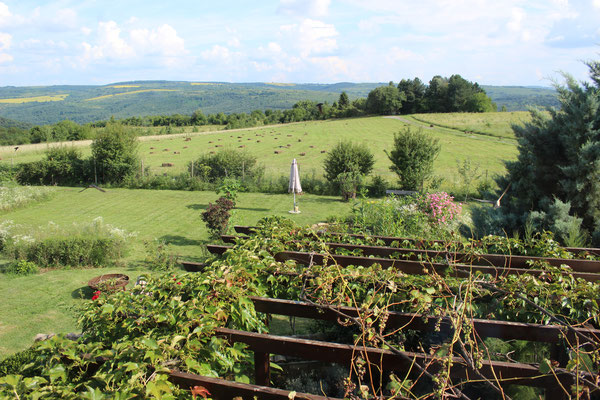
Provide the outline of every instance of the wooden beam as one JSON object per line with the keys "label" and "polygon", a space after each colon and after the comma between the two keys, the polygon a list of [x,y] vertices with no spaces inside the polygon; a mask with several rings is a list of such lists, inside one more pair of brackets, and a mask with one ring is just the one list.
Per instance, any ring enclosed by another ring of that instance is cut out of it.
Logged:
{"label": "wooden beam", "polygon": [[[536,269],[512,268],[507,268],[488,266],[454,264],[450,266],[446,264],[381,258],[335,255],[330,255],[314,253],[285,251],[278,253],[274,256],[277,261],[293,260],[308,266],[311,262],[318,265],[329,264],[337,264],[341,266],[347,266],[351,265],[360,266],[369,266],[374,264],[378,264],[385,268],[392,268],[410,275],[426,275],[432,270],[442,275],[449,271],[449,276],[460,277],[467,277],[474,272],[479,272],[496,276],[509,275],[522,275],[526,274],[535,276],[539,276],[548,272]],[[564,276],[570,274],[574,277],[583,279],[588,281],[595,282],[600,280],[600,274],[577,272],[563,272]]]}
{"label": "wooden beam", "polygon": [[[569,341],[574,340],[574,335],[565,328],[560,326],[480,319],[472,319],[473,326],[480,337],[494,337],[506,340],[522,340],[551,343],[559,343],[563,331],[567,336]],[[252,296],[248,297],[253,301],[256,311],[269,314],[275,314],[331,321],[336,321],[341,318],[337,312],[305,302]],[[429,317],[422,314],[389,311],[386,326],[392,329],[409,329],[423,331],[434,331],[439,321],[448,327],[449,322],[448,318]],[[573,328],[581,333],[600,340],[600,329],[588,328]],[[356,317],[360,314],[355,307],[339,306],[335,308],[347,316]],[[373,314],[373,310],[361,310],[362,315]]]}
{"label": "wooden beam", "polygon": [[[304,359],[338,363],[349,366],[358,355],[381,368],[388,371],[407,372],[416,370],[412,364],[417,363],[434,375],[442,367],[433,356],[423,353],[387,350],[375,348],[333,343],[248,332],[218,327],[215,333],[226,338],[232,343],[239,342],[247,344],[252,351],[299,357]],[[493,380],[497,379],[503,384],[514,384],[547,388],[558,386],[557,379],[564,385],[569,385],[573,382],[570,374],[558,373],[556,378],[553,374],[542,375],[537,367],[526,364],[484,360],[479,372],[488,379]],[[480,380],[475,371],[471,370],[461,357],[452,357],[451,377],[461,380]]]}
{"label": "wooden beam", "polygon": [[360,250],[364,256],[371,255],[387,257],[399,254],[408,256],[406,260],[417,261],[421,257],[435,258],[439,257],[447,259],[452,262],[501,267],[520,268],[529,269],[532,262],[546,262],[553,266],[559,267],[563,265],[568,265],[574,271],[579,272],[600,273],[600,261],[577,259],[567,259],[543,257],[525,256],[494,254],[478,254],[476,255],[458,252],[402,248],[381,246],[371,246],[340,243],[325,243],[332,249],[342,248],[350,251]]}
{"label": "wooden beam", "polygon": [[[290,400],[290,391],[263,386],[246,384],[222,379],[197,375],[176,371],[172,371],[169,375],[169,380],[180,387],[187,388],[192,388],[196,386],[205,387],[210,393],[210,397],[217,400],[229,400],[236,397],[240,397],[245,400],[252,400],[256,398],[260,400]],[[294,399],[303,400],[341,400],[321,396],[304,393],[296,393]]]}

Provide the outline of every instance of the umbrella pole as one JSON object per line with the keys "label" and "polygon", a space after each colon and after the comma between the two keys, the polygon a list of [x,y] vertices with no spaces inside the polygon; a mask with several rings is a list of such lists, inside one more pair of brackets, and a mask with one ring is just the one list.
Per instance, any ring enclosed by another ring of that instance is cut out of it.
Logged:
{"label": "umbrella pole", "polygon": [[294,189],[293,193],[294,205],[294,212],[296,209],[296,193]]}

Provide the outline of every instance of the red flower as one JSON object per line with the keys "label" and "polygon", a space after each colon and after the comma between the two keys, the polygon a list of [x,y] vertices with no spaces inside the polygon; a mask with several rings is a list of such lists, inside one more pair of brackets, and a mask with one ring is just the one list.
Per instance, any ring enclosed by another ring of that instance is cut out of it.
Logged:
{"label": "red flower", "polygon": [[97,300],[99,297],[98,293],[97,295],[96,293],[92,298],[92,300]]}
{"label": "red flower", "polygon": [[183,284],[181,282],[177,282],[178,286],[179,285]]}
{"label": "red flower", "polygon": [[101,291],[97,291],[93,293],[96,295],[100,295],[101,293]]}

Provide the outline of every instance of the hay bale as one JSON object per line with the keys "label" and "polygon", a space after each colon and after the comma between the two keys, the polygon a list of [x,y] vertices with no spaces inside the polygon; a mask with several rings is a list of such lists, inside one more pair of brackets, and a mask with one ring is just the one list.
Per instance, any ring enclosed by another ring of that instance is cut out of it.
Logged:
{"label": "hay bale", "polygon": [[185,138],[186,143],[187,141],[191,141],[193,139],[190,137],[186,137],[188,138]]}
{"label": "hay bale", "polygon": [[274,154],[279,154],[282,152],[278,150],[276,150],[275,149]]}
{"label": "hay bale", "polygon": [[162,150],[164,151],[171,151],[167,148],[165,149]]}
{"label": "hay bale", "polygon": [[304,152],[298,154],[301,156],[305,156],[307,154]]}
{"label": "hay bale", "polygon": [[302,142],[302,140],[300,139],[298,139],[298,142]]}
{"label": "hay bale", "polygon": [[172,153],[176,154],[180,154],[180,152],[175,151]]}
{"label": "hay bale", "polygon": [[162,163],[162,167],[172,167],[175,165],[172,163]]}
{"label": "hay bale", "polygon": [[325,153],[328,151],[325,150],[321,150],[321,153]]}
{"label": "hay bale", "polygon": [[151,150],[156,149],[154,147],[150,147]]}
{"label": "hay bale", "polygon": [[309,148],[314,148],[314,146],[312,145],[310,145]]}
{"label": "hay bale", "polygon": [[243,148],[246,146],[244,145],[240,145],[239,148]]}
{"label": "hay bale", "polygon": [[187,146],[182,147],[185,149],[189,147]]}

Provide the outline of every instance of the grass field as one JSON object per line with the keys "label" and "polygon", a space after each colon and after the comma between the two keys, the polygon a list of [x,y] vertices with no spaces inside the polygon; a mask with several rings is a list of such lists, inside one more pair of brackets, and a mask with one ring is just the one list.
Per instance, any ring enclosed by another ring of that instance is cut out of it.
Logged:
{"label": "grass field", "polygon": [[[201,245],[209,241],[208,233],[200,217],[201,212],[207,207],[209,202],[213,202],[219,197],[213,192],[164,191],[143,190],[111,189],[104,193],[94,189],[88,189],[82,192],[80,188],[57,188],[49,200],[36,203],[27,207],[7,212],[0,213],[0,221],[8,220],[36,229],[42,229],[51,221],[61,226],[92,221],[95,217],[102,217],[105,223],[136,233],[137,237],[128,260],[132,262],[140,262],[145,257],[144,242],[158,238],[170,244],[174,253],[192,259],[202,256],[203,252]],[[308,224],[324,221],[328,216],[346,214],[350,209],[352,204],[343,202],[336,197],[328,197],[305,194],[297,197],[302,213],[295,215],[289,214],[293,201],[291,195],[272,195],[253,193],[241,193],[231,222],[237,224],[255,224],[260,218],[271,215],[287,216],[301,224]]]}
{"label": "grass field", "polygon": [[[441,141],[442,150],[434,165],[436,175],[444,179],[440,189],[451,190],[458,177],[457,163],[467,159],[477,166],[482,175],[491,177],[505,172],[504,161],[516,158],[516,140],[509,138],[513,135],[509,125],[526,119],[526,113],[501,113],[467,114],[462,113],[431,116],[432,122],[423,123],[413,118],[423,118],[423,115],[385,118],[377,117],[306,122],[227,131],[202,131],[202,129],[216,129],[221,127],[198,127],[194,133],[194,127],[172,128],[177,135],[144,136],[140,139],[139,154],[141,162],[153,174],[175,174],[187,171],[187,164],[202,154],[225,148],[245,150],[256,156],[259,163],[264,165],[266,177],[277,177],[289,174],[289,166],[293,158],[297,159],[301,174],[314,173],[320,177],[323,172],[322,164],[329,150],[343,139],[361,143],[369,147],[375,156],[375,163],[373,173],[385,177],[393,187],[397,177],[389,170],[390,163],[384,151],[391,147],[395,133],[405,128],[420,129]],[[29,162],[42,158],[48,144],[21,146],[16,152],[11,145],[0,149],[1,162],[10,163]],[[495,137],[488,134],[465,133],[462,128],[468,125],[483,130],[489,123]],[[445,118],[444,123],[455,128],[447,128],[439,126],[429,127],[435,118]],[[89,142],[72,144],[81,147],[84,156],[90,156]],[[161,128],[135,128],[143,131],[145,135],[159,133]],[[170,167],[162,167],[162,163],[174,165]]]}
{"label": "grass field", "polygon": [[[155,174],[185,172],[188,163],[202,154],[222,148],[244,149],[256,156],[260,163],[264,163],[266,176],[279,176],[287,174],[292,158],[297,158],[301,174],[313,171],[318,175],[323,174],[322,164],[328,150],[343,139],[366,144],[375,156],[374,174],[382,175],[392,183],[397,178],[389,169],[390,163],[384,151],[392,146],[394,134],[407,126],[417,129],[424,126],[424,131],[439,139],[443,149],[435,164],[435,173],[447,181],[441,187],[448,187],[457,174],[456,162],[468,158],[483,171],[487,169],[489,176],[504,173],[504,160],[513,159],[516,155],[516,141],[486,135],[468,134],[456,130],[440,128],[428,129],[429,125],[413,121],[376,117],[354,119],[319,121],[284,125],[233,132],[227,131],[195,137],[190,142],[180,138],[161,137],[154,141],[140,143],[140,156],[146,166]],[[164,163],[172,163],[174,167],[160,167]]]}
{"label": "grass field", "polygon": [[531,120],[529,112],[519,111],[514,112],[478,113],[479,114],[464,113],[436,114],[419,114],[411,115],[412,119],[439,127],[444,127],[464,131],[484,134],[502,138],[515,139],[512,129],[512,125],[522,125]]}
{"label": "grass field", "polygon": [[[81,303],[80,290],[89,300],[90,292],[86,287],[86,282],[94,276],[107,273],[127,273],[132,281],[139,275],[148,272],[145,265],[146,251],[143,243],[158,238],[170,244],[171,252],[186,259],[197,260],[206,254],[202,245],[209,242],[208,234],[199,214],[218,197],[214,192],[188,192],[114,189],[104,193],[91,189],[80,192],[80,188],[57,188],[49,200],[35,203],[25,208],[0,213],[0,221],[10,220],[35,229],[43,229],[51,221],[61,226],[67,226],[77,222],[89,222],[100,215],[106,223],[138,234],[132,241],[132,250],[120,268],[83,269],[50,271],[37,275],[25,277],[10,277],[0,273],[0,359],[9,354],[28,347],[37,333],[64,332],[76,331],[74,308]],[[270,215],[286,216],[304,225],[324,221],[329,215],[343,215],[349,212],[352,204],[341,202],[338,198],[307,195],[297,197],[301,214],[289,214],[292,204],[292,195],[269,195],[249,193],[241,193],[231,221],[236,224],[255,224],[260,218]]]}

